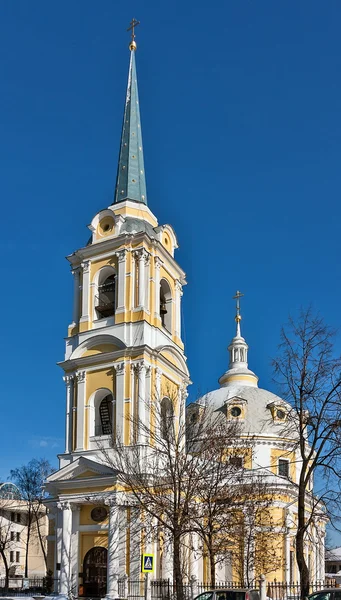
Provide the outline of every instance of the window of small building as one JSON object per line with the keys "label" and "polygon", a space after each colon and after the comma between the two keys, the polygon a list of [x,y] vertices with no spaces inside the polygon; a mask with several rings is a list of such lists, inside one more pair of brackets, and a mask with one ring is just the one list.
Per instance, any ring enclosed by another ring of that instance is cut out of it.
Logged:
{"label": "window of small building", "polygon": [[20,532],[16,532],[16,541],[19,542],[20,540]]}
{"label": "window of small building", "polygon": [[19,563],[20,561],[20,552],[18,551],[16,551],[16,562]]}
{"label": "window of small building", "polygon": [[14,551],[10,551],[10,562],[13,563],[14,561]]}
{"label": "window of small building", "polygon": [[289,460],[285,459],[279,459],[278,464],[278,475],[288,478],[289,476]]}
{"label": "window of small building", "polygon": [[10,532],[10,537],[11,541],[14,541],[15,539],[15,532],[13,531]]}

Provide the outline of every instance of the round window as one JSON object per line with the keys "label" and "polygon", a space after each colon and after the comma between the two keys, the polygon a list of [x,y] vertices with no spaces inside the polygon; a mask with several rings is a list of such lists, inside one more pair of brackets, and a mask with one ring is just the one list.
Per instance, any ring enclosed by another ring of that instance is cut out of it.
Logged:
{"label": "round window", "polygon": [[110,230],[110,226],[108,223],[103,226],[103,230],[104,232],[108,232]]}
{"label": "round window", "polygon": [[283,420],[285,419],[286,415],[284,411],[280,409],[279,408],[276,412],[276,415],[278,419]]}
{"label": "round window", "polygon": [[96,522],[100,522],[104,521],[107,516],[107,512],[106,508],[102,506],[98,506],[98,507],[93,508],[91,512],[91,519]]}
{"label": "round window", "polygon": [[235,407],[232,407],[230,412],[233,417],[237,417],[241,415],[241,408],[237,406],[233,406]]}

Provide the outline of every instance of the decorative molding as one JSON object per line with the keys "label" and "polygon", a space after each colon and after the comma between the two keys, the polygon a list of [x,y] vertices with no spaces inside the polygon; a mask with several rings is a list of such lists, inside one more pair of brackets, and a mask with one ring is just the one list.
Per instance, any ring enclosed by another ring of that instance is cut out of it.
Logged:
{"label": "decorative molding", "polygon": [[57,502],[57,506],[58,510],[63,510],[61,511],[67,510],[71,510],[71,503],[67,501],[63,501],[61,502]]}
{"label": "decorative molding", "polygon": [[74,380],[74,374],[70,375],[67,375],[63,376],[63,379],[67,387],[72,385],[72,384]]}
{"label": "decorative molding", "polygon": [[163,264],[164,264],[162,260],[157,256],[155,256],[154,259],[154,264],[156,269],[160,269]]}
{"label": "decorative molding", "polygon": [[81,263],[81,265],[83,270],[83,274],[89,272],[90,266],[90,262],[92,261],[88,260],[86,260]]}
{"label": "decorative molding", "polygon": [[181,282],[177,279],[175,282],[175,290],[179,292],[181,297],[183,294],[183,288]]}
{"label": "decorative molding", "polygon": [[114,365],[113,366],[116,372],[116,373],[120,374],[124,374],[125,368],[125,362],[117,362],[119,363],[114,363]]}
{"label": "decorative molding", "polygon": [[117,257],[119,262],[124,262],[126,259],[126,255],[129,250],[127,249],[122,249],[115,252],[115,256]]}
{"label": "decorative molding", "polygon": [[77,381],[79,383],[81,383],[85,381],[86,377],[86,371],[80,371],[76,373]]}

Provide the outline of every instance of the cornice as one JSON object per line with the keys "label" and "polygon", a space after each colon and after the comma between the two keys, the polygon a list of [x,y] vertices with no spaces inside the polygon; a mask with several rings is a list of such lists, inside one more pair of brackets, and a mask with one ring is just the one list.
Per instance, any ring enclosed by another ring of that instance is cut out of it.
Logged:
{"label": "cornice", "polygon": [[[85,369],[93,367],[95,368],[110,367],[115,368],[116,362],[120,361],[124,358],[133,360],[145,352],[151,361],[152,358],[163,364],[178,374],[182,379],[184,375],[188,378],[188,373],[182,370],[171,362],[165,357],[160,354],[160,349],[153,349],[147,345],[141,345],[106,353],[77,358],[70,360],[62,361],[56,364],[59,366],[67,373],[72,372],[77,369]],[[187,359],[183,353],[182,355],[185,363]]]}
{"label": "cornice", "polygon": [[133,240],[138,243],[145,241],[151,246],[157,249],[159,254],[170,263],[177,273],[182,285],[186,285],[185,273],[173,257],[164,247],[160,241],[154,238],[150,238],[146,232],[139,232],[135,234],[128,234],[124,233],[113,238],[104,239],[100,243],[94,244],[80,248],[72,254],[66,257],[73,269],[81,265],[82,262],[86,260],[96,259],[97,260],[101,258],[108,252],[120,249],[122,245],[129,245]]}

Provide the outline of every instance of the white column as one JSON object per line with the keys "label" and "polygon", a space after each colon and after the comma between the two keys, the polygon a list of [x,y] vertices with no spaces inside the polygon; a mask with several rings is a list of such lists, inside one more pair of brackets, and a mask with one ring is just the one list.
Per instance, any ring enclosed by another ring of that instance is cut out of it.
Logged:
{"label": "white column", "polygon": [[119,444],[124,443],[124,413],[125,391],[125,362],[115,363],[114,367],[116,371],[116,416],[115,420],[116,426],[116,440]]}
{"label": "white column", "polygon": [[196,580],[201,580],[200,576],[199,578],[200,562],[201,556],[199,550],[199,538],[197,533],[191,533],[191,539],[190,564],[190,575],[195,576]]}
{"label": "white column", "polygon": [[74,278],[74,285],[73,306],[73,324],[75,325],[77,324],[79,320],[80,298],[80,269],[79,267],[73,270],[72,269],[72,273]]}
{"label": "white column", "polygon": [[131,281],[130,280],[131,292],[131,304],[130,308],[132,311],[135,307],[136,303],[135,295],[136,283],[136,253],[132,252],[131,253],[131,271],[130,275]]}
{"label": "white column", "polygon": [[290,582],[290,535],[288,529],[285,535],[285,581],[288,585]]}
{"label": "white column", "polygon": [[107,575],[107,591],[106,598],[109,600],[116,600],[118,597],[119,561],[119,508],[115,498],[108,498],[105,502],[109,507],[109,518],[108,541]]}
{"label": "white column", "polygon": [[159,402],[161,401],[161,382],[162,372],[160,368],[156,366],[155,371],[155,389],[156,401]]}
{"label": "white column", "polygon": [[59,594],[68,598],[71,590],[70,572],[71,552],[71,543],[72,521],[72,514],[70,502],[58,502],[58,507],[62,512],[62,533],[61,556],[60,583],[59,590]]}
{"label": "white column", "polygon": [[59,590],[60,572],[61,555],[62,541],[62,512],[59,507],[57,503],[57,511],[55,514],[55,525],[56,529],[55,534],[55,566],[54,573],[55,581],[54,590],[57,594]]}
{"label": "white column", "polygon": [[82,270],[83,268],[82,275],[82,313],[80,321],[89,321],[90,318],[89,313],[90,283],[90,261],[84,261],[82,264]]}
{"label": "white column", "polygon": [[126,271],[127,261],[126,259],[127,251],[128,250],[124,249],[116,252],[116,256],[118,257],[118,268],[117,287],[118,285],[117,294],[117,304],[116,311],[120,312],[124,312],[126,303],[125,304],[126,286]]}
{"label": "white column", "polygon": [[177,280],[175,286],[175,335],[179,338],[181,338],[181,298],[183,294],[182,290],[182,286],[179,280]]}
{"label": "white column", "polygon": [[146,415],[146,402],[145,398],[146,376],[146,364],[142,361],[137,364],[138,378],[138,443],[145,443],[145,435],[143,430],[140,423],[145,423]]}
{"label": "white column", "polygon": [[149,255],[143,247],[136,254],[138,258],[138,307],[142,309],[146,308],[145,307],[146,291],[146,263],[149,259]]}
{"label": "white column", "polygon": [[135,366],[130,362],[130,421],[129,425],[130,431],[130,444],[134,444],[134,437],[135,417],[135,412],[136,408],[135,403],[136,402],[135,395]]}
{"label": "white column", "polygon": [[79,535],[80,513],[80,506],[76,504],[71,504],[72,514],[72,525],[71,548],[71,590],[74,596],[78,597],[79,569]]}
{"label": "white column", "polygon": [[144,305],[146,310],[150,312],[150,254],[146,254],[144,259],[145,277],[145,286]]}
{"label": "white column", "polygon": [[86,376],[85,370],[80,372],[76,373],[77,383],[77,419],[76,442],[76,451],[83,450],[84,448],[84,427],[85,405]]}
{"label": "white column", "polygon": [[[151,366],[146,364],[145,390],[145,420],[147,427],[148,430],[150,430],[150,424],[152,399],[151,396],[152,396],[151,389]],[[146,441],[149,442],[148,438]]]}
{"label": "white column", "polygon": [[156,440],[160,440],[161,434],[161,428],[160,430],[161,424],[161,382],[162,372],[160,368],[156,366],[155,371],[155,397],[153,400],[154,404],[155,418],[155,436]]}
{"label": "white column", "polygon": [[74,380],[74,376],[65,375],[63,378],[66,385],[66,420],[65,443],[65,453],[67,454],[72,451],[72,426],[73,400]]}
{"label": "white column", "polygon": [[159,257],[155,256],[154,260],[155,270],[155,297],[154,301],[155,303],[154,316],[160,318],[160,270],[161,266],[163,263]]}

